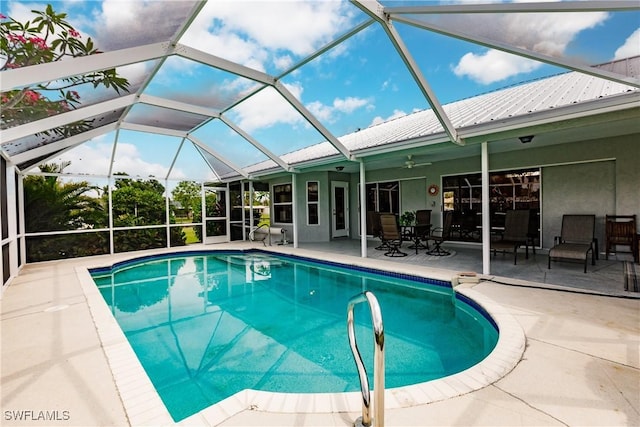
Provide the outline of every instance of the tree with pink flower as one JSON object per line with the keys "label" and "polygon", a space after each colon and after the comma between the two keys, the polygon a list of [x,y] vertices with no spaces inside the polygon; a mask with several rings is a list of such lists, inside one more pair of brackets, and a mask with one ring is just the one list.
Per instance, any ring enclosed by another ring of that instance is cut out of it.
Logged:
{"label": "tree with pink flower", "polygon": [[[84,41],[81,34],[66,21],[67,13],[56,13],[49,4],[44,12],[32,9],[35,19],[24,23],[0,14],[0,71],[59,61],[72,57],[92,55],[102,53],[95,47],[91,37]],[[7,91],[1,93],[1,130],[69,111],[80,106],[80,96],[76,88],[86,85],[110,87],[117,92],[128,91],[129,84],[126,78],[119,76],[114,68],[81,75],[70,76],[60,80]],[[92,126],[89,121],[81,121],[45,132],[65,137],[87,130]]]}

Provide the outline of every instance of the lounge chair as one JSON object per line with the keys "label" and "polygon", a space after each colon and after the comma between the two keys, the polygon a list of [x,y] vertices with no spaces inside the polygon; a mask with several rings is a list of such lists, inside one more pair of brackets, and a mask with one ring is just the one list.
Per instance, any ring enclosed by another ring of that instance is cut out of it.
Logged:
{"label": "lounge chair", "polygon": [[433,229],[430,233],[426,240],[428,241],[430,240],[434,242],[434,247],[426,252],[427,254],[437,256],[443,256],[450,255],[450,252],[440,246],[446,241],[450,239],[451,235],[453,215],[452,212],[444,212],[444,222],[442,227],[438,227]]}
{"label": "lounge chair", "polygon": [[392,257],[400,257],[407,256],[407,254],[401,251],[400,248],[402,244],[402,235],[399,229],[396,215],[392,214],[380,214],[381,235],[382,243],[387,249],[384,255]]}
{"label": "lounge chair", "polygon": [[638,252],[636,234],[636,215],[606,215],[605,219],[606,239],[605,245],[606,244],[605,256],[608,261],[610,252],[617,252],[617,246],[629,246],[630,249],[633,255],[634,261],[639,262],[638,257]]}
{"label": "lounge chair", "polygon": [[587,273],[587,265],[589,253],[591,251],[592,265],[595,265],[597,242],[594,237],[595,231],[595,215],[563,215],[562,220],[561,235],[555,237],[555,245],[549,250],[548,267],[550,270],[551,260],[566,259],[584,260],[584,272]]}
{"label": "lounge chair", "polygon": [[518,249],[524,245],[526,257],[528,260],[528,235],[530,210],[510,210],[506,212],[504,232],[501,239],[491,242],[491,249],[496,257],[497,250],[505,253],[510,252],[514,252],[514,265],[517,264]]}

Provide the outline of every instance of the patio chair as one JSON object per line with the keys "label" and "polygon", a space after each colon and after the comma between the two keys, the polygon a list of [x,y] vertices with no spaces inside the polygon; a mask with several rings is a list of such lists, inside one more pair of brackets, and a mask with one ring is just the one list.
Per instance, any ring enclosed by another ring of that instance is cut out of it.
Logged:
{"label": "patio chair", "polygon": [[443,226],[441,227],[434,228],[430,233],[426,240],[430,240],[434,242],[434,247],[426,252],[427,254],[437,256],[446,256],[451,254],[448,250],[442,248],[441,246],[445,241],[450,240],[452,227],[453,216],[452,212],[445,212]]}
{"label": "patio chair", "polygon": [[518,250],[521,246],[525,245],[525,250],[526,258],[528,259],[528,238],[530,210],[510,210],[506,212],[504,232],[501,239],[491,242],[491,248],[495,257],[498,250],[504,253],[510,252],[514,252],[514,265],[517,265]]}
{"label": "patio chair", "polygon": [[401,251],[400,248],[402,244],[402,235],[399,229],[396,215],[392,214],[380,214],[381,238],[383,243],[387,248],[387,252],[383,255],[393,257],[400,257],[407,256],[407,254]]}
{"label": "patio chair", "polygon": [[[416,250],[421,249],[429,249],[427,238],[429,235],[431,228],[431,210],[417,210],[416,213],[415,234],[416,246]],[[422,247],[416,243],[421,241],[425,241],[425,245],[426,246]]]}
{"label": "patio chair", "polygon": [[464,240],[477,240],[479,233],[478,227],[480,218],[476,210],[470,209],[466,209],[462,211],[460,223],[460,238]]}
{"label": "patio chair", "polygon": [[381,239],[381,244],[374,248],[377,250],[383,250],[387,251],[389,249],[387,244],[382,238],[382,230],[380,220],[381,213],[374,211],[367,211],[367,228],[369,228],[369,223],[371,228],[371,233],[373,237]]}
{"label": "patio chair", "polygon": [[563,215],[562,220],[561,235],[555,237],[555,245],[549,250],[548,263],[548,268],[550,270],[551,260],[564,259],[584,260],[584,272],[587,273],[587,265],[589,252],[591,251],[592,265],[595,265],[595,251],[597,247],[597,243],[594,236],[595,232],[595,215]]}
{"label": "patio chair", "polygon": [[636,215],[605,215],[606,244],[605,257],[608,260],[610,252],[617,252],[616,246],[629,246],[634,258],[634,261],[639,262],[638,257],[638,252],[636,235],[637,231],[636,226]]}

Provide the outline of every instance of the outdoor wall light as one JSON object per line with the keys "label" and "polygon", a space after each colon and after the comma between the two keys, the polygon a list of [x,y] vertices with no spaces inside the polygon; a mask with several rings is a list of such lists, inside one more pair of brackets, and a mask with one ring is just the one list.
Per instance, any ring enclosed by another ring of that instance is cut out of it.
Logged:
{"label": "outdoor wall light", "polygon": [[344,168],[344,166],[338,166],[334,169],[337,169],[335,170],[339,172],[342,171]]}
{"label": "outdoor wall light", "polygon": [[520,142],[524,144],[525,143],[529,143],[533,140],[534,136],[535,135],[530,135],[526,136],[523,136],[519,137]]}

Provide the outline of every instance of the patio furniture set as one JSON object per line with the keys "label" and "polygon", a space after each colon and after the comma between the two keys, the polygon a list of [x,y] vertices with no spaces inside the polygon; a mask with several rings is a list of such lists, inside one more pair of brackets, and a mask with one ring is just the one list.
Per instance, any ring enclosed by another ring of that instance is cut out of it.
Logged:
{"label": "patio furniture set", "polygon": [[441,244],[450,239],[452,223],[452,217],[451,213],[447,212],[444,217],[443,226],[432,228],[431,219],[431,210],[417,210],[415,217],[415,223],[410,225],[399,225],[398,220],[396,215],[392,213],[374,213],[372,217],[374,221],[374,234],[381,239],[381,245],[375,248],[379,250],[386,250],[385,255],[392,257],[403,257],[408,255],[400,249],[404,241],[408,241],[412,242],[408,249],[414,249],[416,254],[422,249],[426,249],[427,255],[440,256],[445,256],[450,255],[450,251],[443,248]]}
{"label": "patio furniture set", "polygon": [[[431,210],[417,210],[415,225],[399,225],[397,216],[392,213],[376,213],[371,218],[375,221],[374,232],[381,240],[381,244],[376,249],[385,251],[385,256],[402,257],[408,255],[400,249],[404,241],[411,241],[410,249],[415,249],[417,255],[419,249],[426,249],[427,255],[440,256],[450,255],[450,251],[442,247],[443,243],[450,239],[452,228],[452,212],[444,212],[443,227],[431,228]],[[584,262],[584,270],[586,274],[589,258],[593,266],[599,257],[598,240],[595,236],[596,215],[586,214],[564,214],[562,220],[560,235],[554,238],[554,243],[548,253],[548,266],[550,270],[552,261],[573,260]],[[535,256],[535,244],[530,231],[530,209],[506,211],[504,231],[491,241],[491,250],[495,256],[497,252],[513,253],[515,266],[517,263],[519,249],[524,246],[526,259],[528,258],[530,245]],[[605,255],[607,260],[611,252],[617,252],[619,246],[628,246],[636,263],[640,262],[640,251],[638,247],[640,236],[636,230],[636,215],[606,215],[605,220],[606,239],[605,244]]]}

